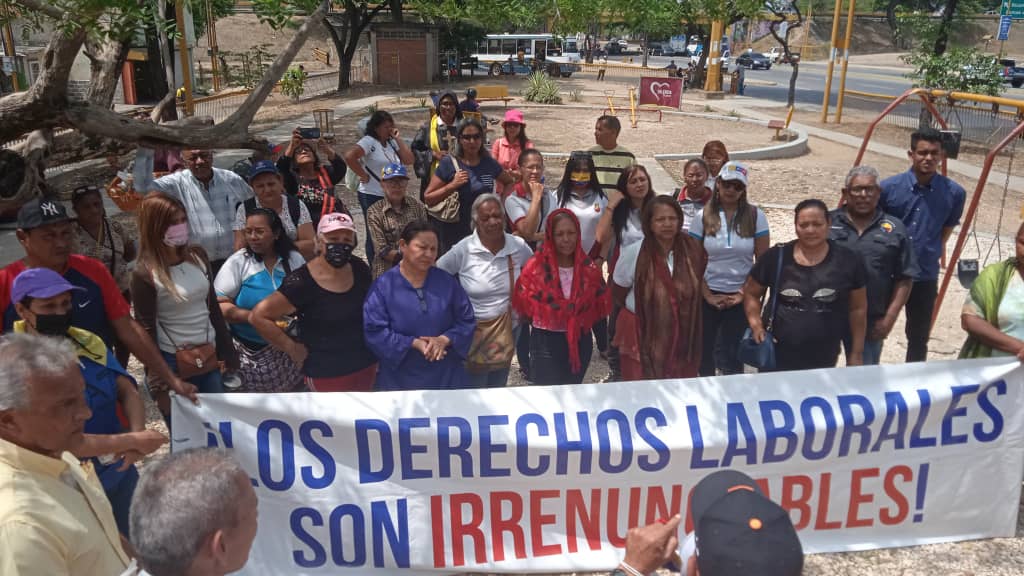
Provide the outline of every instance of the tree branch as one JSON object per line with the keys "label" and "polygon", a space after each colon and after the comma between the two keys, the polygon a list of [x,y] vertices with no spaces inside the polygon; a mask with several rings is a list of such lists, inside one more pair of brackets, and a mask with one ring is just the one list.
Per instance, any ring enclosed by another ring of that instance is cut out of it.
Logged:
{"label": "tree branch", "polygon": [[314,26],[324,17],[329,7],[329,2],[324,0],[313,13],[309,14],[287,45],[267,70],[260,82],[237,110],[224,120],[223,124],[246,130],[251,123],[260,107],[275,87],[312,31]]}
{"label": "tree branch", "polygon": [[19,5],[30,11],[41,13],[53,19],[58,20],[62,19],[66,13],[49,2],[39,2],[36,0],[14,0],[14,4]]}

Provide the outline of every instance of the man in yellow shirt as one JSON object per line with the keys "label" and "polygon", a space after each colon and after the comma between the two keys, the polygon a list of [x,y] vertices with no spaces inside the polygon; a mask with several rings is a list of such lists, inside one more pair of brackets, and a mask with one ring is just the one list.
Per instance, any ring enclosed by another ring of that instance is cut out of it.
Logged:
{"label": "man in yellow shirt", "polygon": [[128,563],[110,506],[90,464],[82,464],[68,451],[83,440],[84,424],[92,414],[85,400],[84,383],[74,349],[65,340],[26,334],[11,334],[0,338],[0,548],[0,574],[6,576],[35,575],[108,576],[122,572]]}
{"label": "man in yellow shirt", "polygon": [[606,195],[613,189],[615,189],[619,178],[625,169],[636,163],[635,155],[624,147],[618,144],[617,139],[621,130],[621,124],[616,116],[604,115],[598,118],[595,127],[595,136],[596,146],[589,149],[594,161],[599,182]]}

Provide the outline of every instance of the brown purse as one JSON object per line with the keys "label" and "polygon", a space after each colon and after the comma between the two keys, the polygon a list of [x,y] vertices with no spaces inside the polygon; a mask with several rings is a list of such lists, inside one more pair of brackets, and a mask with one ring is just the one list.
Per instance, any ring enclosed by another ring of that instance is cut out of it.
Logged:
{"label": "brown purse", "polygon": [[515,346],[511,305],[511,295],[515,285],[514,280],[514,264],[511,253],[508,257],[508,266],[510,293],[510,301],[509,308],[500,316],[490,320],[478,322],[467,358],[465,368],[470,374],[480,374],[509,367],[515,351]]}
{"label": "brown purse", "polygon": [[178,375],[181,379],[186,380],[192,377],[205,374],[219,368],[216,347],[212,342],[196,346],[189,346],[177,349],[175,353]]}

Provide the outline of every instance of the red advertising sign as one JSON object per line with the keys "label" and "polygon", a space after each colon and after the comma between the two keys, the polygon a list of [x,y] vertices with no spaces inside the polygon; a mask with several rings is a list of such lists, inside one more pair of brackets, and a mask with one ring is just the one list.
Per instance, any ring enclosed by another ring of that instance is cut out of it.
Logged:
{"label": "red advertising sign", "polygon": [[661,106],[675,108],[679,108],[683,89],[682,78],[655,77],[641,77],[639,101],[639,105],[650,104]]}

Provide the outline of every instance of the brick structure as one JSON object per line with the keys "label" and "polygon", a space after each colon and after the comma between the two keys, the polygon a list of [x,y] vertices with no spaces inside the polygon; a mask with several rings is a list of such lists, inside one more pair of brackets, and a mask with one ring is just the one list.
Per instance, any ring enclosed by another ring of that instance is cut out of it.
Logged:
{"label": "brick structure", "polygon": [[438,50],[438,29],[432,26],[415,23],[396,24],[392,23],[381,23],[371,26],[371,49],[373,68],[372,78],[375,84],[398,86],[422,86],[438,78],[439,73]]}

